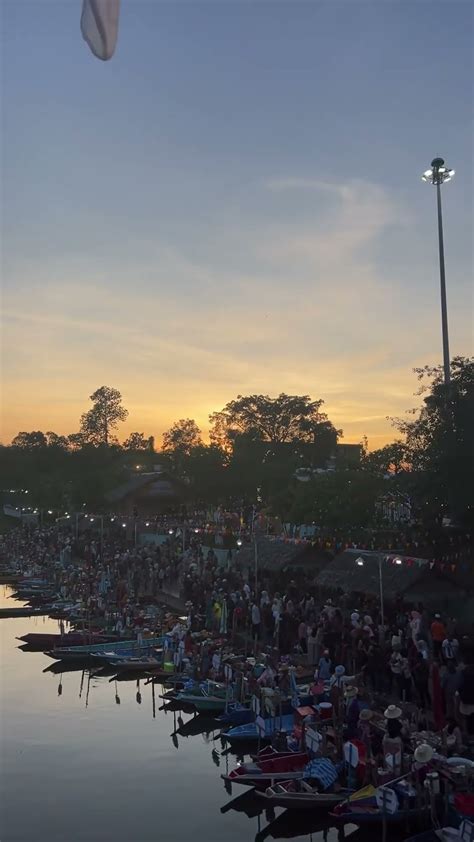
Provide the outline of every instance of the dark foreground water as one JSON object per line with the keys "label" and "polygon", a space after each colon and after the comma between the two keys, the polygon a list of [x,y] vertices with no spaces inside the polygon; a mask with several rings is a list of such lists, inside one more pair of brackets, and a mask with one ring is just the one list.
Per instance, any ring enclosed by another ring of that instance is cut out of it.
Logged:
{"label": "dark foreground water", "polygon": [[[42,653],[22,652],[16,637],[31,631],[57,631],[57,622],[42,618],[0,619],[1,803],[0,842],[131,842],[183,842],[196,839],[200,842],[247,842],[266,839],[292,838],[309,842],[335,842],[344,838],[362,839],[360,832],[353,836],[354,828],[346,828],[345,833],[324,827],[316,815],[296,816],[277,810],[272,824],[249,792],[241,806],[246,812],[232,809],[222,814],[221,808],[245,790],[236,787],[229,797],[219,774],[236,763],[235,756],[222,756],[223,747],[217,733],[203,734],[171,738],[177,724],[173,714],[159,711],[161,686],[155,685],[157,716],[153,716],[152,686],[140,682],[141,704],[137,702],[137,681],[110,682],[109,677],[91,678],[80,670],[57,674],[43,671],[54,662]],[[0,603],[12,605],[7,589],[2,587]],[[192,718],[182,714],[185,723]]]}

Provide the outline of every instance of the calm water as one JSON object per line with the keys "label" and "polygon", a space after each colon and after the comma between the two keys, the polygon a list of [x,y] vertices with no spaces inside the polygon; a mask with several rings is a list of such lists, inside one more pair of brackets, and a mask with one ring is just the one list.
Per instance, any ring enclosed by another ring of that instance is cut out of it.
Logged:
{"label": "calm water", "polygon": [[[1,725],[1,842],[109,842],[155,842],[174,842],[197,839],[201,842],[248,841],[258,838],[289,838],[317,842],[332,842],[343,837],[333,830],[321,832],[315,816],[279,819],[272,835],[265,835],[269,816],[256,814],[257,805],[246,795],[246,807],[251,816],[232,810],[222,814],[220,808],[244,791],[235,787],[231,797],[227,794],[219,774],[235,764],[235,756],[223,757],[221,740],[204,735],[170,738],[175,726],[173,714],[159,711],[161,687],[156,686],[156,719],[153,715],[152,687],[141,682],[142,703],[138,705],[136,680],[111,684],[108,677],[85,679],[80,670],[59,675],[42,671],[54,662],[42,653],[22,652],[16,637],[31,631],[57,631],[57,622],[42,618],[0,619],[0,644],[2,664],[0,695]],[[2,586],[0,603],[12,605],[7,589]],[[116,703],[116,688],[121,702]]]}

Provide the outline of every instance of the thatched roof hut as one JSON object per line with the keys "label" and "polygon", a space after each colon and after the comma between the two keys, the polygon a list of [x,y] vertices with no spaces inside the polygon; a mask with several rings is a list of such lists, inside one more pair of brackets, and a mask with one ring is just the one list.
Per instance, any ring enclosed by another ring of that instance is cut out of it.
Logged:
{"label": "thatched roof hut", "polygon": [[329,563],[330,555],[312,546],[310,542],[297,542],[257,534],[252,542],[243,546],[239,551],[236,557],[237,564],[247,568],[255,563],[255,540],[257,545],[258,568],[270,571],[280,571],[290,568],[314,568],[315,575],[325,564]]}
{"label": "thatched roof hut", "polygon": [[450,605],[460,602],[466,595],[466,589],[448,573],[432,567],[429,560],[385,553],[354,549],[348,549],[341,553],[317,575],[317,584],[327,589],[341,589],[346,592],[363,593],[379,596],[380,590],[380,573],[382,577],[384,599],[393,600],[402,595],[406,601],[415,603],[421,601],[428,606],[433,604],[441,610]]}

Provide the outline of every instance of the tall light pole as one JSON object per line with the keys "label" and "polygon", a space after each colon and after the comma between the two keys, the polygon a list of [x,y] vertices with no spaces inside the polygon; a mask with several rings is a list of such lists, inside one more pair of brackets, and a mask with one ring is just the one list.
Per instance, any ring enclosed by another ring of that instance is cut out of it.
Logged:
{"label": "tall light pole", "polygon": [[441,195],[441,185],[445,182],[450,181],[454,175],[455,171],[446,167],[444,159],[440,158],[435,158],[431,163],[431,167],[423,173],[422,178],[425,182],[429,183],[436,187],[437,195],[437,209],[440,277],[441,306],[443,353],[444,380],[445,386],[449,386],[450,382],[450,364],[446,288],[445,269],[444,246]]}

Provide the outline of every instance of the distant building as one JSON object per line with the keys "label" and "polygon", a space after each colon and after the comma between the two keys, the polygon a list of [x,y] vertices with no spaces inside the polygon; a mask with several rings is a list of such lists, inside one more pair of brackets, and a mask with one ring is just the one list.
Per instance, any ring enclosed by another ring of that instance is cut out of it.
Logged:
{"label": "distant building", "polygon": [[362,458],[362,444],[355,444],[339,443],[336,445],[335,460],[336,468],[344,467],[345,468],[352,468],[357,467],[360,465]]}
{"label": "distant building", "polygon": [[185,501],[186,491],[184,484],[172,477],[165,471],[161,469],[153,472],[137,474],[111,491],[106,496],[107,501],[112,505],[117,513],[124,515],[136,515],[143,517],[170,512]]}

